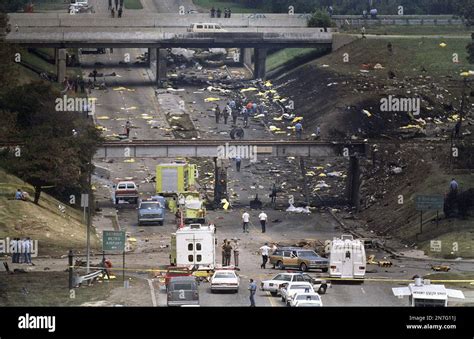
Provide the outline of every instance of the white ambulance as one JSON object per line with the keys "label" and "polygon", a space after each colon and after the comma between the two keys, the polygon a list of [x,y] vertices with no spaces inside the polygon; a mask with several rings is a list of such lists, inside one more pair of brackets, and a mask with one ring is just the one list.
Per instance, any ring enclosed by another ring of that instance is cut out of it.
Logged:
{"label": "white ambulance", "polygon": [[215,266],[216,253],[215,248],[215,225],[204,226],[200,224],[191,224],[188,226],[180,228],[172,234],[171,241],[171,252],[170,257],[171,265],[182,266],[196,266],[214,268]]}
{"label": "white ambulance", "polygon": [[362,279],[365,277],[366,267],[366,255],[364,245],[359,239],[354,240],[352,235],[342,235],[341,238],[334,238],[331,243],[330,247],[329,262],[329,273],[330,277],[343,278],[351,278]]}

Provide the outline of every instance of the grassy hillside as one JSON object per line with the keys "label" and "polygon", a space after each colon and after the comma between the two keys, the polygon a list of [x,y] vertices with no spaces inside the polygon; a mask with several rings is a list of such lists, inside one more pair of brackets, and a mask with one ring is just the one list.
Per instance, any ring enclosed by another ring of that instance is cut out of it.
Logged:
{"label": "grassy hillside", "polygon": [[[39,206],[29,202],[13,200],[15,192],[19,188],[27,192],[32,198],[34,191],[32,187],[14,176],[8,174],[2,169],[0,169],[0,239],[29,236],[34,240],[38,240],[39,255],[53,255],[66,254],[69,249],[74,249],[84,252],[86,241],[86,227],[82,222],[82,213],[62,203],[45,193],[42,193]],[[93,234],[94,230],[91,231],[91,242],[94,248],[98,248],[99,244],[98,237]],[[61,212],[59,206],[65,206],[65,213]]]}

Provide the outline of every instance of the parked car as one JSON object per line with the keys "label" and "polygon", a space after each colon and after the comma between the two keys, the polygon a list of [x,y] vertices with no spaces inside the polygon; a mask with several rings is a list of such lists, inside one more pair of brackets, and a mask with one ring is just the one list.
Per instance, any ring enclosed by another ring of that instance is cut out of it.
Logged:
{"label": "parked car", "polygon": [[118,204],[120,200],[128,201],[134,204],[137,204],[139,199],[138,186],[132,181],[121,181],[117,183],[119,184],[112,186],[115,190],[115,203]]}
{"label": "parked car", "polygon": [[144,200],[140,202],[138,209],[138,226],[147,223],[158,223],[159,225],[163,225],[164,221],[165,208],[162,203],[156,200]]}
{"label": "parked car", "polygon": [[212,277],[210,281],[211,289],[211,293],[217,290],[231,290],[238,293],[240,283],[240,279],[236,272],[231,270],[216,270]]}
{"label": "parked car", "polygon": [[329,260],[318,255],[315,251],[298,247],[283,247],[277,249],[274,253],[270,255],[269,259],[274,268],[284,269],[289,267],[301,269],[299,270],[303,271],[307,271],[310,269],[321,269],[323,273],[328,271]]}
{"label": "parked car", "polygon": [[294,296],[290,302],[290,306],[293,307],[322,307],[323,305],[320,295],[316,293],[311,293],[299,292],[294,295]]}
{"label": "parked car", "polygon": [[297,292],[315,293],[315,292],[311,283],[307,282],[290,282],[282,285],[280,289],[281,300],[283,301],[289,306],[292,299]]}
{"label": "parked car", "polygon": [[290,282],[308,282],[313,285],[313,289],[318,291],[318,293],[323,294],[327,291],[328,283],[324,280],[312,277],[306,273],[280,273],[269,280],[265,280],[261,282],[261,290],[270,292],[272,296],[277,296],[279,293],[279,289],[282,284]]}
{"label": "parked car", "polygon": [[170,266],[169,268],[168,266],[165,276],[165,286],[167,287],[171,280],[175,277],[187,277],[192,276],[193,273],[189,268],[185,267],[174,267]]}
{"label": "parked car", "polygon": [[199,305],[199,297],[198,284],[194,276],[179,276],[177,277],[172,277],[169,282],[167,286],[167,306],[182,306]]}

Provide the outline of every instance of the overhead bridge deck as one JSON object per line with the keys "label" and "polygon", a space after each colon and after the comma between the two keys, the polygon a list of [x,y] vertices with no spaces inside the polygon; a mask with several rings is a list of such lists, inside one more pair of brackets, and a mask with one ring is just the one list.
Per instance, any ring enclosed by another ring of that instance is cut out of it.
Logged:
{"label": "overhead bridge deck", "polygon": [[256,154],[257,156],[272,157],[284,157],[289,156],[312,157],[353,156],[352,155],[366,156],[368,145],[362,142],[333,142],[311,141],[304,140],[298,141],[256,140],[165,140],[158,141],[154,140],[130,141],[129,142],[119,141],[111,141],[102,143],[99,147],[95,155],[94,159],[121,158],[164,158],[187,157],[220,157],[235,154]]}

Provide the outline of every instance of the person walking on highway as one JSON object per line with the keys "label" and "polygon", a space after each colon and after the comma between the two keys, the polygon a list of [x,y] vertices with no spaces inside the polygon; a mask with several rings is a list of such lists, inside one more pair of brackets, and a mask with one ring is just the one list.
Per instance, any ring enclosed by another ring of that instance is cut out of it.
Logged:
{"label": "person walking on highway", "polygon": [[242,127],[247,128],[248,128],[248,122],[250,113],[249,110],[244,107],[242,111],[244,122],[244,126]]}
{"label": "person walking on highway", "polygon": [[235,158],[236,164],[236,168],[237,172],[240,172],[241,164],[241,158],[242,157],[238,156]]}
{"label": "person walking on highway", "polygon": [[239,259],[240,245],[237,238],[235,238],[233,239],[234,243],[233,245],[234,259],[234,263],[235,267],[238,267],[239,265]]}
{"label": "person walking on highway", "polygon": [[250,307],[255,307],[255,299],[254,299],[257,288],[257,286],[253,279],[250,279],[249,289],[250,293],[250,298],[249,296],[250,302]]}
{"label": "person walking on highway", "polygon": [[272,249],[268,246],[268,243],[265,243],[265,245],[261,247],[260,246],[260,250],[262,257],[262,261],[261,268],[264,269],[266,268],[266,264],[268,260],[269,251]]}
{"label": "person walking on highway", "polygon": [[233,111],[232,109],[231,115],[232,113],[233,125],[235,126],[237,125],[237,121],[239,112],[238,109],[234,109]]}
{"label": "person walking on highway", "polygon": [[263,233],[265,233],[266,229],[266,222],[268,217],[266,213],[263,210],[259,215],[259,219],[261,224],[262,232]]}
{"label": "person walking on highway", "polygon": [[130,134],[131,125],[130,121],[126,121],[125,128],[126,133],[127,137],[128,139]]}
{"label": "person walking on highway", "polygon": [[222,13],[220,8],[218,8],[216,12],[217,18],[221,18],[221,13]]}
{"label": "person walking on highway", "polygon": [[115,16],[115,11],[113,7],[111,10],[111,17],[114,18]]}
{"label": "person walking on highway", "polygon": [[221,111],[219,105],[217,104],[215,108],[215,112],[216,124],[218,124],[220,119]]}
{"label": "person walking on highway", "polygon": [[232,110],[228,104],[225,109],[223,111],[224,124],[227,125],[227,122],[230,115],[232,111]]}
{"label": "person walking on highway", "polygon": [[213,17],[214,19],[216,11],[214,7],[212,7],[210,11],[210,15],[212,19]]}
{"label": "person walking on highway", "polygon": [[249,221],[250,216],[248,212],[244,211],[243,215],[242,213],[243,227],[243,233],[249,233],[248,229]]}
{"label": "person walking on highway", "polygon": [[231,18],[231,12],[232,14],[230,7],[228,10],[228,18]]}
{"label": "person walking on highway", "polygon": [[299,122],[297,122],[295,126],[295,128],[296,138],[299,140],[303,139],[302,138],[302,133],[303,127],[301,123]]}

